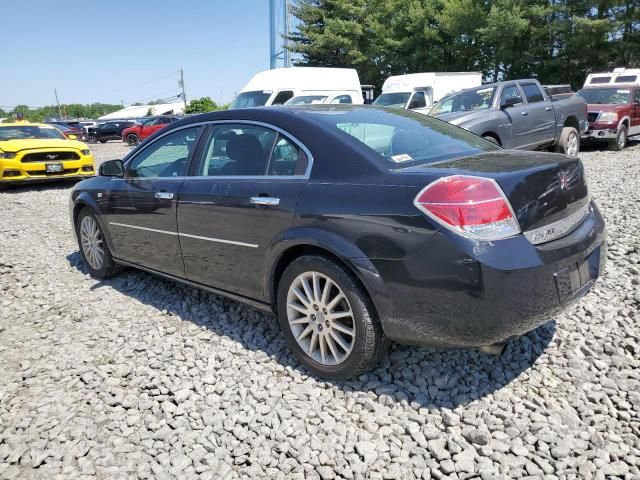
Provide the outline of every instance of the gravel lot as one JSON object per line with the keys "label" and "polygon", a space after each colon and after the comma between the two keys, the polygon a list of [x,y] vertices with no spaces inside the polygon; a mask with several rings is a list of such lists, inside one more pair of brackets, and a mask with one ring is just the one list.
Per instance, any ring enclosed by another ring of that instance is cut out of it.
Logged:
{"label": "gravel lot", "polygon": [[[304,479],[555,478],[640,478],[640,239],[640,143],[618,153],[595,149],[583,153],[592,191],[608,223],[610,246],[606,273],[588,297],[542,327],[509,345],[504,355],[498,358],[471,351],[449,351],[393,346],[388,360],[376,371],[349,382],[329,383],[305,374],[290,354],[274,319],[231,301],[132,270],[106,282],[88,277],[70,231],[67,204],[70,185],[16,188],[0,192],[0,421],[0,478],[75,478],[83,475],[104,478],[293,478]],[[99,160],[121,157],[129,147],[114,142],[91,146]]]}

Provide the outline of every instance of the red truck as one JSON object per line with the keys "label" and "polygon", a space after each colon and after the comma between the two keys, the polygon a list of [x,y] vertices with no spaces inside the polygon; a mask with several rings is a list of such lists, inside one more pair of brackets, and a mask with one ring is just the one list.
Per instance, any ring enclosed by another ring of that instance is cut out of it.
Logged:
{"label": "red truck", "polygon": [[607,142],[611,150],[621,150],[626,146],[628,138],[632,136],[640,135],[640,69],[616,69],[610,73],[589,74],[583,88],[575,94],[583,98],[587,101],[589,129],[582,136],[584,141]]}
{"label": "red truck", "polygon": [[122,131],[122,140],[131,146],[135,146],[140,142],[150,136],[157,131],[174,122],[180,119],[180,117],[168,115],[162,115],[145,119],[140,123],[130,127]]}

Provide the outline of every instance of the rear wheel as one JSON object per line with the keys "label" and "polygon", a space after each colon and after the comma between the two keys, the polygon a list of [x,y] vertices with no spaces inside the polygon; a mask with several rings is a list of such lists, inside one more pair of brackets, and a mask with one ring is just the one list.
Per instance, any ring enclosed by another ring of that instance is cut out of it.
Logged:
{"label": "rear wheel", "polygon": [[490,135],[486,134],[488,135],[483,135],[483,138],[488,141],[496,145],[500,145],[499,141],[494,136]]}
{"label": "rear wheel", "polygon": [[105,143],[108,141],[105,139],[100,139],[99,142],[104,144]]}
{"label": "rear wheel", "polygon": [[89,134],[87,138],[87,142],[90,143],[94,144],[97,143],[97,137],[94,135]]}
{"label": "rear wheel", "polygon": [[627,140],[627,129],[626,125],[621,125],[616,136],[615,140],[609,144],[609,149],[615,151],[619,151],[623,150],[626,146]]}
{"label": "rear wheel", "polygon": [[579,153],[580,147],[580,138],[578,132],[575,128],[571,127],[563,127],[560,138],[557,146],[556,151],[572,157],[577,157]]}
{"label": "rear wheel", "polygon": [[76,222],[76,231],[82,258],[92,276],[98,278],[107,278],[116,274],[120,269],[113,259],[101,228],[93,212],[88,208],[84,208],[78,215]]}
{"label": "rear wheel", "polygon": [[378,364],[387,347],[387,342],[370,299],[358,281],[341,265],[325,257],[313,255],[298,258],[287,267],[279,284],[277,296],[278,317],[285,337],[295,356],[313,373],[330,379],[345,379],[370,370]]}
{"label": "rear wheel", "polygon": [[131,146],[135,146],[139,143],[139,139],[137,135],[135,134],[128,134],[126,138],[126,140],[127,144]]}

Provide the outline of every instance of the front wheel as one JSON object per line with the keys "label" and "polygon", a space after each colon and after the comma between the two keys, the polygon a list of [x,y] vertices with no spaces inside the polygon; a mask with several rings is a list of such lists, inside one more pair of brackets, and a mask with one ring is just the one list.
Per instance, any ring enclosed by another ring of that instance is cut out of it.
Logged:
{"label": "front wheel", "polygon": [[99,223],[93,212],[88,208],[84,208],[78,215],[76,222],[76,231],[82,258],[90,273],[94,277],[102,279],[110,277],[116,274],[120,268],[113,259]]}
{"label": "front wheel", "polygon": [[626,147],[627,139],[627,128],[625,125],[621,125],[616,136],[616,139],[611,143],[609,145],[610,150],[617,151],[621,151]]}
{"label": "front wheel", "polygon": [[93,144],[97,143],[97,137],[94,135],[89,134],[87,138],[87,142]]}
{"label": "front wheel", "polygon": [[298,258],[287,267],[280,281],[277,294],[277,308],[279,321],[288,344],[297,358],[314,374],[331,379],[343,379],[355,376],[372,369],[377,365],[386,351],[387,343],[375,310],[366,292],[356,279],[341,265],[325,257],[313,255]]}
{"label": "front wheel", "polygon": [[562,153],[571,157],[577,157],[579,153],[580,147],[580,138],[577,129],[570,127],[563,127],[561,134],[556,150],[557,152]]}
{"label": "front wheel", "polygon": [[139,139],[137,135],[135,134],[128,134],[126,137],[126,143],[130,146],[134,146],[138,145],[139,141]]}

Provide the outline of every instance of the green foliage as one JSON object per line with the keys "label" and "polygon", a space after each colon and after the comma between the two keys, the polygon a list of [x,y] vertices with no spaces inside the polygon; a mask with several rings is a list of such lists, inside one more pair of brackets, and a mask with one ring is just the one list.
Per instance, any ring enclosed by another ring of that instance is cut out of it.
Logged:
{"label": "green foliage", "polygon": [[481,71],[487,80],[532,77],[538,78],[544,83],[570,83],[575,87],[581,86],[587,73],[625,66],[640,67],[640,2],[635,0],[336,0],[296,0],[290,11],[300,22],[289,38],[290,50],[298,57],[300,65],[351,67],[358,70],[362,83],[371,83],[379,87],[388,75],[425,71]]}
{"label": "green foliage", "polygon": [[216,102],[209,97],[201,97],[203,98],[195,99],[191,100],[185,110],[185,113],[190,114],[195,114],[227,109],[229,105],[219,106],[216,103]]}
{"label": "green foliage", "polygon": [[[95,119],[101,116],[121,109],[122,105],[94,103],[85,105],[81,104],[76,104],[60,105],[64,118],[74,119],[78,118]],[[8,122],[14,119],[17,112],[22,112],[26,119],[33,122],[41,122],[50,117],[60,118],[60,114],[57,106],[48,106],[35,108],[31,108],[26,105],[18,105],[4,115],[0,113],[0,117],[8,116]]]}

